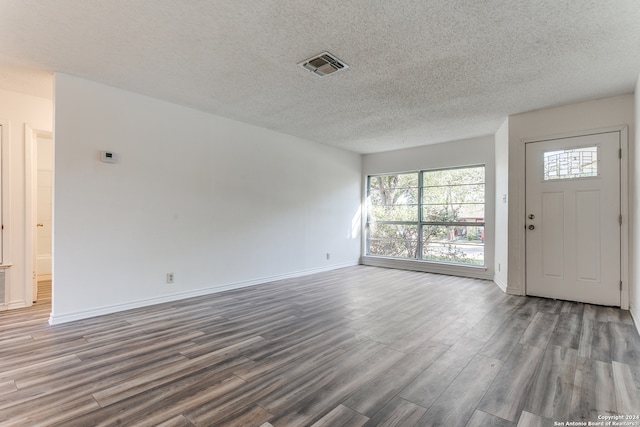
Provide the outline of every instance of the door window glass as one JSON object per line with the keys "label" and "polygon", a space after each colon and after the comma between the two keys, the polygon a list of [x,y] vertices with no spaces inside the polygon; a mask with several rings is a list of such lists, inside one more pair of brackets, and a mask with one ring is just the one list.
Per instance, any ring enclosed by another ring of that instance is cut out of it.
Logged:
{"label": "door window glass", "polygon": [[598,146],[584,147],[544,152],[543,167],[543,177],[545,181],[560,179],[570,179],[592,177],[598,176]]}

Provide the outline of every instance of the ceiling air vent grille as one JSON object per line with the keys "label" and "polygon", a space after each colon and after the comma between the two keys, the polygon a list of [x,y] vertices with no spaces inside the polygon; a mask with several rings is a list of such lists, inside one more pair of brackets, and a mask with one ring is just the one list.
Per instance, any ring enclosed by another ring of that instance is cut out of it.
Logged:
{"label": "ceiling air vent grille", "polygon": [[298,64],[318,76],[323,77],[348,68],[349,66],[328,52],[324,52]]}

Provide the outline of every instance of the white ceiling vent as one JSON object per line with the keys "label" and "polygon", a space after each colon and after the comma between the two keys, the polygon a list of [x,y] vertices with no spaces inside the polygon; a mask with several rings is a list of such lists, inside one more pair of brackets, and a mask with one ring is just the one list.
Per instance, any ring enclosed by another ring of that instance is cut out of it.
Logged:
{"label": "white ceiling vent", "polygon": [[328,52],[324,52],[298,64],[299,65],[312,72],[319,77],[323,77],[348,68],[349,66]]}

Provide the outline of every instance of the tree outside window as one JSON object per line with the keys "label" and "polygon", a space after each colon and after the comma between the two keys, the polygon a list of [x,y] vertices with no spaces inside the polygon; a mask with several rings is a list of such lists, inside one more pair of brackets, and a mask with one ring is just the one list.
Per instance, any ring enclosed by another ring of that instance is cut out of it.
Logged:
{"label": "tree outside window", "polygon": [[366,245],[368,255],[470,265],[484,265],[485,166],[476,166],[461,168],[424,171],[368,177],[368,207]]}

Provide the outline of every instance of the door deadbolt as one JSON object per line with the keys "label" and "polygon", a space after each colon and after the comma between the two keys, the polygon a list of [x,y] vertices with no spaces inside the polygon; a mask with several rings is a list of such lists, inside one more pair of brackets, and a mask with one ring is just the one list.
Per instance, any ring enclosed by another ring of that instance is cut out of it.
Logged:
{"label": "door deadbolt", "polygon": [[535,218],[534,214],[529,214],[528,217],[529,219],[533,220]]}
{"label": "door deadbolt", "polygon": [[532,224],[528,226],[529,231],[530,230],[534,230],[535,228],[536,227]]}

